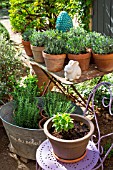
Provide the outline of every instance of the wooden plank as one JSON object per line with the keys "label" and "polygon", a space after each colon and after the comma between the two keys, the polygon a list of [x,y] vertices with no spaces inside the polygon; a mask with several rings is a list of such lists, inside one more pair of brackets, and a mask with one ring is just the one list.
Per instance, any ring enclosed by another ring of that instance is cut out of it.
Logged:
{"label": "wooden plank", "polygon": [[47,70],[46,66],[45,65],[45,64],[38,63],[34,61],[31,59],[30,63],[33,67],[34,65],[39,67],[43,70],[48,74],[50,75],[58,81],[59,81],[64,84],[69,85],[80,83],[85,81],[90,80],[94,78],[104,76],[104,75],[112,72],[112,71],[105,73],[107,72],[102,72],[98,70],[96,66],[93,64],[92,63],[87,71],[83,71],[81,77],[79,79],[75,80],[72,82],[66,80],[64,76],[64,70],[62,70],[59,72],[54,72],[54,73]]}
{"label": "wooden plank", "polygon": [[97,6],[98,10],[97,8],[98,12],[98,17],[97,15],[98,19],[97,22],[98,20],[97,27],[98,25],[97,31],[103,34],[104,34],[104,27],[103,29],[104,23],[104,0],[98,0],[98,5]]}
{"label": "wooden plank", "polygon": [[111,8],[111,35],[110,35],[113,39],[113,0],[111,0],[111,6],[110,4]]}
{"label": "wooden plank", "polygon": [[110,6],[111,4],[111,0],[104,0],[105,5],[104,6],[104,31],[105,35],[109,35],[110,37],[110,34],[111,30],[110,32],[111,23],[110,18],[111,20],[111,15],[110,17],[111,13],[110,10],[111,10]]}
{"label": "wooden plank", "polygon": [[99,0],[95,0],[94,2],[93,0],[93,9],[92,22],[92,31],[97,31],[97,27],[98,17],[97,5],[97,1]]}

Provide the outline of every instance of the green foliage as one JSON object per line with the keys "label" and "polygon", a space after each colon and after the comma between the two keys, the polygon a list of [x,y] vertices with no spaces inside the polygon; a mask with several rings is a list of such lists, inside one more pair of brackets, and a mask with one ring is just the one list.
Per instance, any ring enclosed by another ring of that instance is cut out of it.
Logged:
{"label": "green foliage", "polygon": [[75,110],[75,106],[72,106],[71,100],[70,102],[63,94],[55,92],[53,92],[47,91],[49,92],[45,95],[44,100],[44,110],[46,114],[48,117],[52,117],[54,115],[59,112],[64,113],[64,112],[71,113]]}
{"label": "green foliage", "polygon": [[50,28],[52,29],[55,28],[56,21],[57,17],[61,11],[65,11],[73,18],[75,14],[77,15],[79,22],[80,26],[84,27],[85,29],[89,30],[89,24],[91,16],[90,15],[90,9],[92,1],[93,0],[82,1],[84,0],[74,0],[76,1],[69,0],[71,1],[65,0],[55,0],[57,1],[49,0],[36,0],[32,1],[28,0],[10,0],[10,2],[11,6],[9,11],[10,15],[10,19],[12,26],[15,31],[23,33],[22,32],[27,28],[34,28],[34,27],[38,30],[46,30]]}
{"label": "green foliage", "polygon": [[12,94],[14,98],[15,104],[15,109],[13,117],[14,123],[15,125],[26,128],[37,129],[38,127],[38,120],[40,119],[39,112],[40,111],[38,107],[38,100],[35,98],[40,95],[40,91],[37,85],[37,81],[38,81],[36,76],[28,75],[29,76],[25,78],[23,82],[20,80],[15,87],[14,92]]}
{"label": "green foliage", "polygon": [[78,27],[75,29],[76,28],[71,28],[69,32],[67,34],[67,40],[66,45],[67,53],[74,54],[83,54],[87,52],[87,47],[89,47],[90,43],[90,38],[87,36],[86,36],[88,33],[85,29]]}
{"label": "green foliage", "polygon": [[16,82],[20,77],[23,73],[22,68],[24,67],[21,62],[18,58],[18,54],[16,50],[15,49],[14,45],[9,41],[5,39],[1,34],[0,36],[0,100],[4,100],[13,90]]}
{"label": "green foliage", "polygon": [[53,125],[51,126],[55,127],[55,131],[59,132],[66,131],[66,132],[71,129],[74,128],[74,124],[73,120],[70,116],[70,114],[66,113],[57,113],[54,117],[52,121],[53,123]]}
{"label": "green foliage", "polygon": [[3,8],[9,8],[10,6],[9,0],[2,0],[2,2],[0,2],[0,7]]}
{"label": "green foliage", "polygon": [[[96,78],[95,78],[91,80],[90,80],[77,84],[76,83],[76,88],[80,93],[80,95],[81,93],[83,98],[87,100],[89,95],[94,87],[98,82],[100,78],[100,77]],[[97,91],[95,97],[94,102],[95,100],[95,105],[99,108],[103,107],[102,106],[102,98],[105,97],[109,99],[109,91],[103,86],[101,86]],[[110,82],[113,83],[113,73],[109,73],[111,74],[104,75],[104,78],[103,76],[102,81]],[[113,87],[111,90],[113,91]],[[108,100],[105,101],[108,102]],[[108,104],[107,102],[106,104]],[[70,90],[71,92],[71,89]]]}
{"label": "green foliage", "polygon": [[84,35],[81,34],[80,36],[74,36],[70,38],[68,38],[66,46],[67,50],[67,53],[76,54],[82,54],[86,53],[87,44],[87,40],[85,36],[84,38]]}
{"label": "green foliage", "polygon": [[71,28],[68,34],[69,38],[73,38],[73,36],[77,36],[84,35],[84,38],[87,34],[87,31],[83,28],[79,26],[76,28]]}
{"label": "green foliage", "polygon": [[45,36],[45,32],[42,32],[34,30],[29,38],[30,40],[30,42],[33,46],[42,47],[45,45],[45,39],[46,41]]}
{"label": "green foliage", "polygon": [[77,0],[76,3],[76,12],[77,16],[80,26],[84,28],[85,30],[89,31],[89,25],[91,17],[90,10],[90,9],[92,5],[93,0],[84,0],[86,1],[81,0]]}
{"label": "green foliage", "polygon": [[91,37],[92,41],[91,39],[92,44],[91,48],[92,48],[93,53],[100,54],[109,54],[113,53],[113,38],[111,38],[108,36],[99,35],[97,32],[95,36],[94,34],[96,33],[92,33],[93,35]]}
{"label": "green foliage", "polygon": [[29,41],[29,39],[32,33],[33,33],[33,29],[29,28],[30,29],[26,29],[22,34],[22,39],[25,41]]}
{"label": "green foliage", "polygon": [[9,32],[8,31],[2,23],[0,23],[0,35],[3,35],[8,41],[10,39]]}
{"label": "green foliage", "polygon": [[56,23],[56,29],[60,31],[65,32],[69,31],[71,27],[72,29],[73,25],[72,20],[71,18],[66,11],[61,11],[57,18]]}
{"label": "green foliage", "polygon": [[[106,153],[110,147],[111,145],[110,141],[109,143],[108,141],[104,147],[104,154],[106,154]],[[113,148],[108,155],[108,156],[106,157],[110,159],[113,155]]]}
{"label": "green foliage", "polygon": [[46,33],[46,37],[47,37],[45,45],[45,50],[44,48],[45,53],[52,54],[65,54],[66,52],[66,44],[67,36],[65,32],[63,33],[64,32],[60,32],[57,30],[50,30],[50,33],[48,30]]}

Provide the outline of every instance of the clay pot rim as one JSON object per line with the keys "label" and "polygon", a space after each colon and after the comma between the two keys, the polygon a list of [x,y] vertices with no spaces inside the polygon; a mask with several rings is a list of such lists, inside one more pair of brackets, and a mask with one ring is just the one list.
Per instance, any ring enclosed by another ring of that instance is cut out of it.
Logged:
{"label": "clay pot rim", "polygon": [[[71,56],[70,55],[74,56],[72,58],[75,56],[79,59],[82,59],[83,60],[83,59],[86,59],[91,57],[91,52],[87,52],[83,54],[72,54],[70,53],[68,54],[68,58],[71,59]],[[72,59],[72,60],[74,60]],[[76,59],[75,60],[76,60]]]}
{"label": "clay pot rim", "polygon": [[22,44],[30,44],[30,41],[26,41],[22,39]]}
{"label": "clay pot rim", "polygon": [[85,119],[88,123],[90,125],[88,125],[90,128],[90,132],[89,130],[88,134],[81,138],[73,140],[67,140],[58,138],[50,134],[47,128],[48,124],[52,121],[53,117],[48,119],[45,123],[44,126],[44,132],[48,138],[49,138],[55,141],[63,143],[71,143],[69,144],[74,143],[76,143],[74,142],[78,143],[84,140],[85,139],[92,137],[91,136],[94,132],[94,125],[91,120],[90,120],[87,118],[83,116],[79,115],[69,114],[73,117],[74,115],[74,117],[78,117],[82,119]]}
{"label": "clay pot rim", "polygon": [[[109,53],[109,54],[97,54],[97,53],[92,53],[94,58],[102,60],[101,59],[110,59],[111,58],[111,60],[113,59],[113,53]],[[100,58],[100,57],[102,57]],[[109,58],[109,57],[111,57]]]}
{"label": "clay pot rim", "polygon": [[40,47],[41,46],[35,46],[31,45],[31,49],[33,49],[35,51],[42,51],[44,48],[44,46]]}
{"label": "clay pot rim", "polygon": [[[44,53],[44,49],[42,52],[44,58],[55,59],[53,58],[58,59],[56,58],[60,59],[59,58],[63,59],[64,58],[65,59],[66,58],[66,54],[49,54],[45,52]],[[45,57],[45,55],[46,55],[46,56]]]}

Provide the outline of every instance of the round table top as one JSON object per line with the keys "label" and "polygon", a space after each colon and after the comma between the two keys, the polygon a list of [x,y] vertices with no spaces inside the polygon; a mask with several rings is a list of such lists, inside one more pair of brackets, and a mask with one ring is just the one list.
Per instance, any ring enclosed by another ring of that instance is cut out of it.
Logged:
{"label": "round table top", "polygon": [[52,151],[52,147],[48,139],[44,141],[38,148],[36,152],[36,160],[40,167],[44,170],[90,170],[94,168],[97,163],[99,159],[99,153],[96,146],[95,146],[94,142],[90,141],[89,142],[87,147],[87,151],[86,155],[83,159],[78,162],[74,163],[64,163],[59,161],[55,158],[53,153]]}

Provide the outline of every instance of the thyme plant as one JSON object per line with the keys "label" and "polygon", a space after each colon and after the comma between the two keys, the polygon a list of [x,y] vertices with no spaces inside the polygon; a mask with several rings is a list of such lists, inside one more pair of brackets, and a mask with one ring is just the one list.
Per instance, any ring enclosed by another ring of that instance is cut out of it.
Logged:
{"label": "thyme plant", "polygon": [[67,99],[66,96],[65,96],[62,94],[57,92],[53,92],[47,91],[49,92],[45,95],[44,100],[44,110],[46,114],[48,117],[53,117],[51,116],[56,115],[57,112],[65,113],[64,112],[70,113],[74,112],[75,108],[75,106],[72,106],[72,102]]}
{"label": "thyme plant", "polygon": [[13,123],[18,126],[26,128],[37,129],[38,127],[38,120],[40,119],[39,112],[40,111],[38,107],[38,101],[36,97],[40,95],[40,90],[37,85],[37,77],[35,76],[30,75],[22,82],[23,81],[18,82],[18,84],[15,88],[13,94],[15,106],[15,110],[13,116]]}

